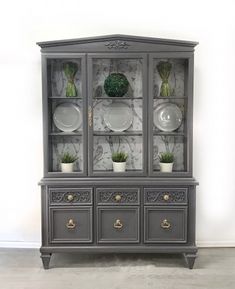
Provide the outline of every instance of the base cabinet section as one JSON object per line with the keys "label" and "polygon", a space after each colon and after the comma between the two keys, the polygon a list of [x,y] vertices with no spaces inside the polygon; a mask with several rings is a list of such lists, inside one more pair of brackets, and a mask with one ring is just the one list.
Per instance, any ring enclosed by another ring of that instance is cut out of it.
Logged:
{"label": "base cabinet section", "polygon": [[55,244],[60,243],[90,243],[93,241],[92,236],[92,207],[80,207],[76,208],[50,208],[50,223],[49,227],[50,237],[50,242]]}
{"label": "base cabinet section", "polygon": [[98,243],[139,243],[139,207],[123,207],[119,208],[115,207],[103,208],[101,207],[97,209],[98,217],[97,231],[98,233]]}
{"label": "base cabinet section", "polygon": [[158,207],[145,207],[144,210],[144,239],[145,243],[187,243],[187,207],[173,207],[175,208],[169,207]]}
{"label": "base cabinet section", "polygon": [[173,184],[162,186],[149,187],[139,184],[132,186],[117,186],[116,182],[113,187],[109,184],[105,185],[93,185],[89,183],[80,187],[73,184],[53,187],[47,186],[42,186],[42,203],[43,213],[42,224],[43,242],[40,250],[44,268],[49,268],[51,253],[64,252],[97,253],[174,253],[183,254],[189,268],[193,268],[194,261],[197,255],[197,248],[195,244],[195,186],[173,186]]}

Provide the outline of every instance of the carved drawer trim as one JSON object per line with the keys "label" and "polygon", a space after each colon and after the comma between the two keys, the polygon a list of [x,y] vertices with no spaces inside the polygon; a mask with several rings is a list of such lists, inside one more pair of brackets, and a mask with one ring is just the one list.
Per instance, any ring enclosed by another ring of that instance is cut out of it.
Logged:
{"label": "carved drawer trim", "polygon": [[129,189],[121,188],[99,188],[97,189],[96,190],[96,194],[97,204],[100,205],[111,205],[109,204],[116,205],[135,205],[140,203],[140,199],[139,195],[140,189],[138,188],[127,188]]}
{"label": "carved drawer trim", "polygon": [[87,205],[87,204],[91,205],[92,203],[92,188],[50,188],[49,191],[49,201],[50,205]]}
{"label": "carved drawer trim", "polygon": [[154,204],[158,204],[165,205],[169,204],[174,205],[182,204],[183,205],[187,205],[188,201],[188,189],[186,188],[169,188],[165,187],[167,188],[145,188],[144,191],[144,203],[153,205]]}

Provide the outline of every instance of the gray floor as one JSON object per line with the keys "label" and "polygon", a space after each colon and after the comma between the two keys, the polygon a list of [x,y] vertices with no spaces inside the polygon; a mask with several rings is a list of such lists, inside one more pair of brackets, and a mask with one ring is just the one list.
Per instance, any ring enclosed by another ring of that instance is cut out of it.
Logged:
{"label": "gray floor", "polygon": [[68,254],[56,254],[51,257],[51,270],[43,270],[38,250],[28,249],[0,249],[0,289],[81,289],[126,289],[130,288],[141,289],[149,288],[160,289],[167,289],[171,288],[178,289],[194,289],[198,288],[205,289],[209,288],[218,289],[235,289],[235,248],[226,248],[222,249],[200,249],[198,258],[195,263],[195,268],[192,270],[185,268],[184,260],[178,255],[140,255],[136,254],[118,255],[90,255]]}

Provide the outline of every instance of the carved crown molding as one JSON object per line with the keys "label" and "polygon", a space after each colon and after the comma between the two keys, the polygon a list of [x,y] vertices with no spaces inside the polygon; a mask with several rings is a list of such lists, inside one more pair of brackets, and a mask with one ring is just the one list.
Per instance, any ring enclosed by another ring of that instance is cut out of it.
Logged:
{"label": "carved crown molding", "polygon": [[131,45],[129,44],[125,41],[116,40],[114,41],[110,41],[104,45],[109,49],[117,49],[115,50],[120,49],[120,50],[123,49],[129,49],[127,48]]}

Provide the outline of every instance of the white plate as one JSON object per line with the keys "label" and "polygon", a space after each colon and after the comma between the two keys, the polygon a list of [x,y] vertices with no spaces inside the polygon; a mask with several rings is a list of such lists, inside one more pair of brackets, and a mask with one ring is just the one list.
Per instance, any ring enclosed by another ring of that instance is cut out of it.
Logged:
{"label": "white plate", "polygon": [[182,114],[180,109],[176,104],[170,103],[162,103],[154,110],[154,114],[153,118],[154,124],[156,127],[162,131],[169,132],[173,131],[180,127],[180,126],[182,122]]}
{"label": "white plate", "polygon": [[56,127],[62,131],[67,132],[71,132],[78,129],[81,125],[82,121],[82,115],[79,106],[75,104],[71,103],[63,103],[59,105],[58,105],[55,110],[53,116],[53,120]]}
{"label": "white plate", "polygon": [[113,131],[120,132],[127,130],[131,125],[133,121],[133,114],[131,109],[126,103],[120,102],[113,102],[107,109],[104,114],[103,118],[105,123],[109,129]]}

